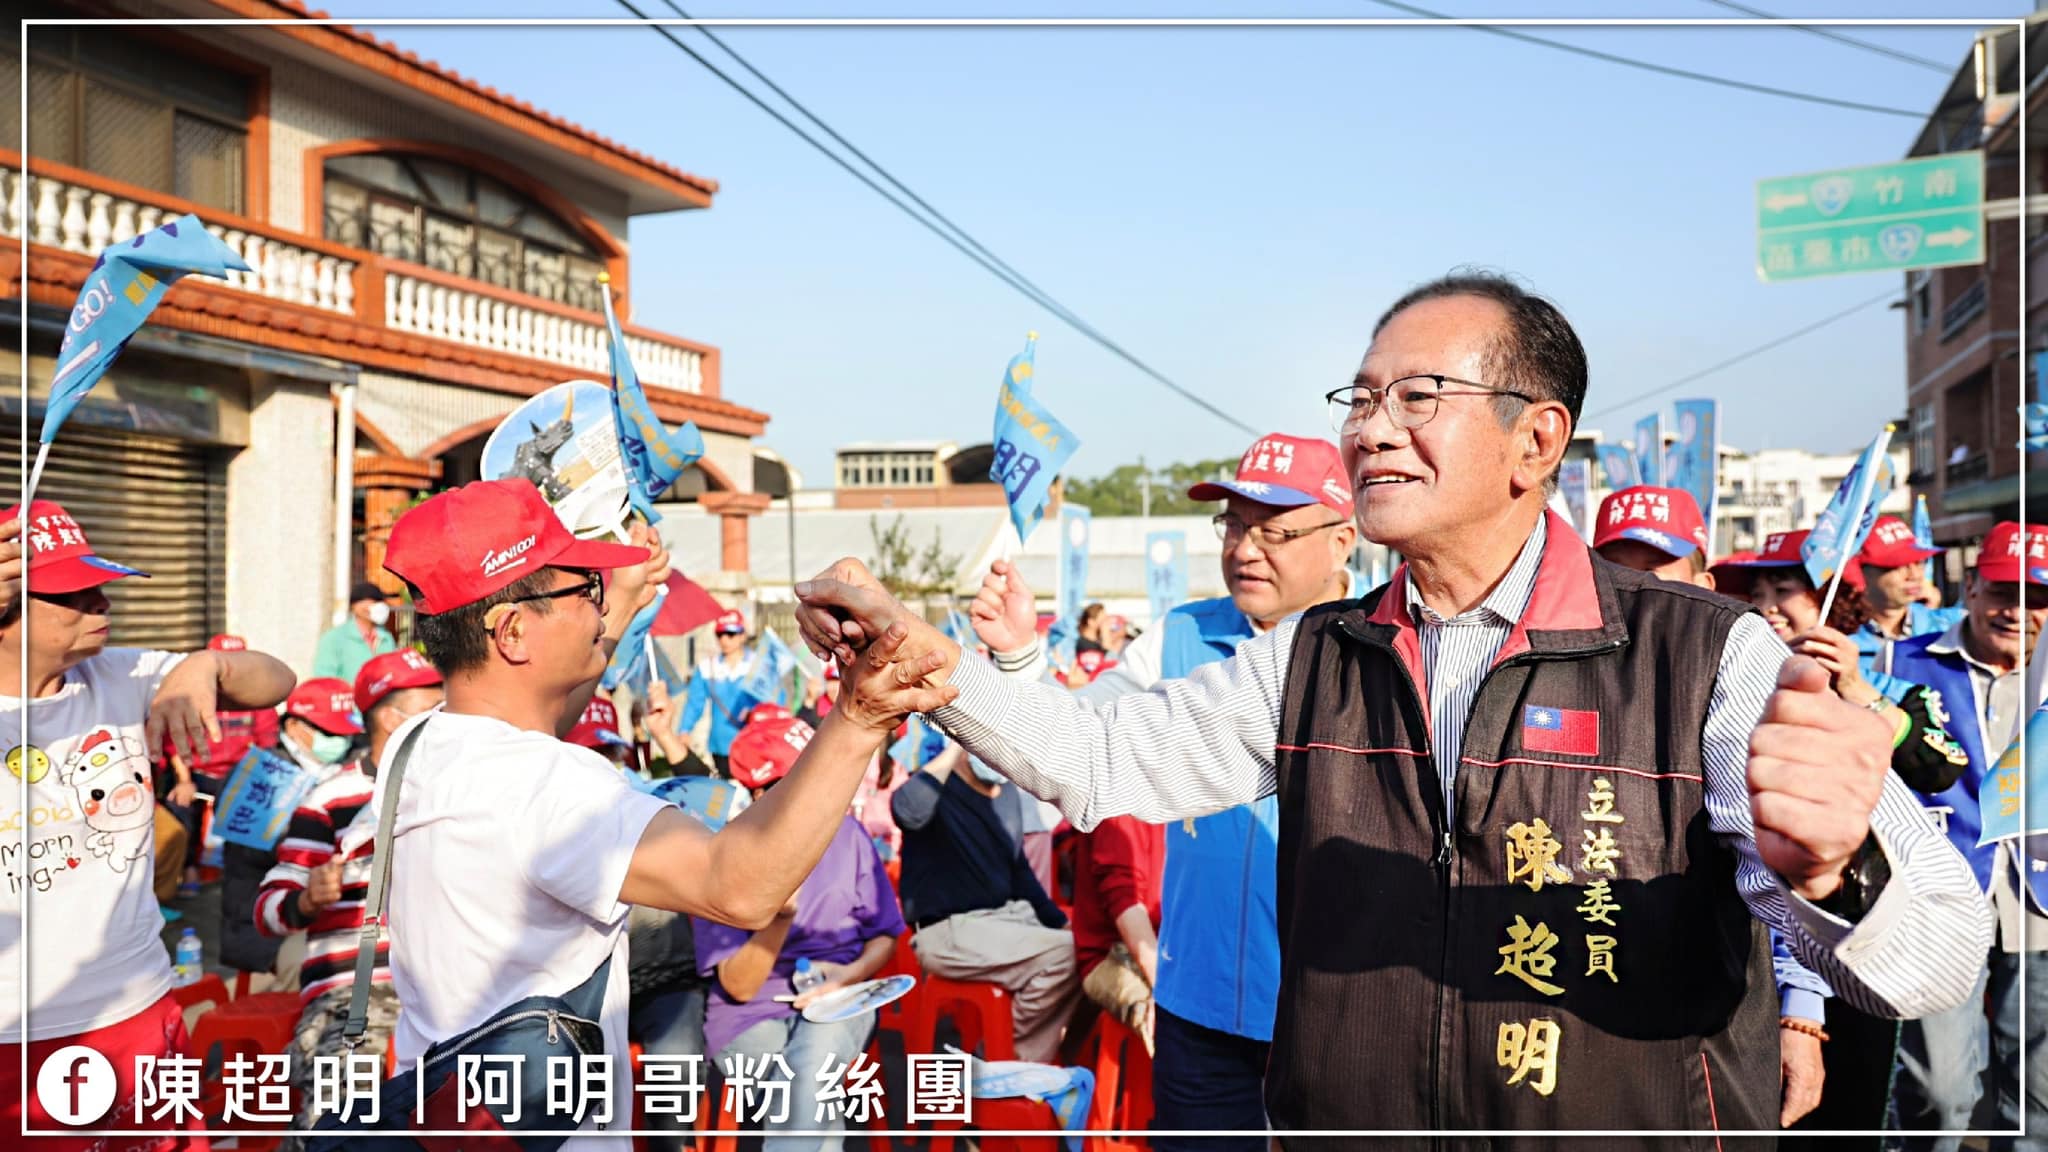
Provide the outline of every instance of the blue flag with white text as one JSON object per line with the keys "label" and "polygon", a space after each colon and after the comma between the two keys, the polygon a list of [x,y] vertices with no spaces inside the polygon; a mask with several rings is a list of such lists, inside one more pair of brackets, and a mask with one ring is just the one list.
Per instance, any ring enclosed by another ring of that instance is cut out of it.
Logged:
{"label": "blue flag with white text", "polygon": [[651,506],[705,450],[703,436],[693,421],[670,433],[650,405],[639,382],[613,308],[608,283],[600,286],[608,332],[613,420],[632,504],[650,524],[660,519]]}
{"label": "blue flag with white text", "polygon": [[1080,444],[1077,438],[1032,395],[1036,333],[1029,335],[1025,349],[1010,361],[1000,388],[994,424],[994,453],[989,479],[1003,487],[1013,526],[1022,541],[1042,519],[1053,481]]}
{"label": "blue flag with white text", "polygon": [[1837,570],[1860,550],[1879,513],[1881,503],[1896,481],[1887,451],[1891,430],[1888,425],[1865,449],[1817,519],[1801,549],[1801,558],[1815,588],[1825,588]]}
{"label": "blue flag with white text", "polygon": [[87,276],[70,316],[56,360],[39,441],[52,444],[59,429],[176,282],[188,273],[222,277],[229,271],[250,271],[243,259],[206,229],[199,217],[188,214],[103,251]]}

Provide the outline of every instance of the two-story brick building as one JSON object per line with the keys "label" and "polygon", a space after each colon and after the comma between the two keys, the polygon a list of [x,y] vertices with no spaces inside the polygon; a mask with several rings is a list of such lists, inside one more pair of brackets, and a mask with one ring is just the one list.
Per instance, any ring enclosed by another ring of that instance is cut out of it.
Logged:
{"label": "two-story brick building", "polygon": [[[0,251],[0,281],[10,302],[28,296],[30,435],[34,436],[65,318],[98,251],[183,212],[196,213],[253,267],[222,282],[194,276],[179,284],[63,431],[42,488],[78,513],[103,551],[155,574],[115,586],[117,641],[189,648],[226,629],[303,667],[351,578],[379,578],[388,525],[423,492],[475,478],[484,438],[524,398],[567,379],[606,379],[608,360],[597,277],[608,272],[637,369],[661,418],[701,426],[709,452],[670,495],[725,519],[723,567],[744,581],[748,519],[767,505],[753,490],[752,445],[769,416],[723,398],[718,349],[634,322],[627,234],[634,216],[710,208],[718,186],[354,29],[305,23],[263,27],[39,26],[31,30],[28,60],[29,158],[0,147],[0,236],[28,239],[26,277],[15,238]],[[113,6],[45,5],[30,15],[307,18],[307,10],[285,0],[120,0]],[[22,77],[12,51],[0,63],[0,123],[16,124]],[[8,333],[4,372],[20,373],[18,330]],[[15,427],[21,399],[9,388],[0,417]],[[9,467],[0,498],[14,500],[20,475]]]}
{"label": "two-story brick building", "polygon": [[[2048,190],[2048,151],[2040,134],[2048,91],[2039,81],[2048,63],[2048,23],[2036,16],[2025,27],[2028,75],[2019,75],[2019,30],[2007,29],[1981,36],[1907,154],[1911,157],[1982,148],[1985,159],[1986,197],[1991,203],[1984,265],[1917,271],[1906,276],[1906,425],[1896,434],[1910,449],[1912,489],[1928,497],[1934,538],[1945,546],[1967,550],[2000,520],[2017,518],[2022,483],[2037,510],[2048,497],[2048,474],[2038,453],[2031,468],[2019,446],[2018,406],[2034,391],[2034,356],[2048,346],[2048,217],[2020,212],[2022,190],[2030,200]],[[2036,127],[2027,145],[2027,188],[2020,188],[2019,101]],[[1950,558],[1950,577],[1959,576],[1964,554]],[[2027,298],[2021,299],[2019,271],[2027,263]]]}

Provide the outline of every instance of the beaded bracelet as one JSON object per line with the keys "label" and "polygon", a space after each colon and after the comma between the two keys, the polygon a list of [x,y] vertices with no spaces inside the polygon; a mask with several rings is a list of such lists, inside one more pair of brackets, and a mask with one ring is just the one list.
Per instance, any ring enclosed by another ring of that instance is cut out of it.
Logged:
{"label": "beaded bracelet", "polygon": [[1815,1037],[1823,1042],[1827,1042],[1830,1038],[1827,1032],[1819,1025],[1807,1020],[1790,1017],[1781,1017],[1780,1022],[1781,1028]]}

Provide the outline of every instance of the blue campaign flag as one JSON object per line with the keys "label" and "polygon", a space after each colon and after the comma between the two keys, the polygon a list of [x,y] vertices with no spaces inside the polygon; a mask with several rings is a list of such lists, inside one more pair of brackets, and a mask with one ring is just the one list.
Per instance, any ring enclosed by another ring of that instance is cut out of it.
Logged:
{"label": "blue campaign flag", "polygon": [[1815,588],[1824,588],[1842,565],[1859,551],[1878,515],[1883,498],[1896,481],[1887,452],[1892,429],[1888,424],[1862,453],[1818,518],[1801,550],[1802,559]]}
{"label": "blue campaign flag", "polygon": [[1634,429],[1633,449],[1640,483],[1659,487],[1664,484],[1663,471],[1662,416],[1660,411],[1639,420]]}
{"label": "blue campaign flag", "polygon": [[1668,479],[1670,486],[1688,492],[1693,498],[1712,535],[1718,479],[1718,402],[1712,399],[1678,400],[1674,405],[1678,431],[1674,457],[1675,465]]}
{"label": "blue campaign flag", "polygon": [[1077,634],[1073,618],[1061,617],[1055,619],[1049,627],[1045,641],[1045,647],[1049,660],[1055,667],[1068,668],[1074,664],[1076,657]]}
{"label": "blue campaign flag", "polygon": [[1188,599],[1189,583],[1186,534],[1180,531],[1161,531],[1146,534],[1146,582],[1151,615],[1151,627],[1162,626],[1168,611]]}
{"label": "blue campaign flag", "polygon": [[781,703],[785,700],[784,682],[798,664],[795,654],[776,632],[764,628],[751,671],[742,684],[742,690],[757,701]]}
{"label": "blue campaign flag", "polygon": [[[1913,533],[1916,546],[1922,549],[1934,549],[1930,518],[1925,495],[1916,495],[1913,525]],[[1930,556],[1923,563],[1923,578],[1931,582],[1934,578],[1934,558]]]}
{"label": "blue campaign flag", "polygon": [[250,271],[240,256],[208,231],[197,216],[188,214],[130,240],[111,245],[99,256],[74,305],[58,354],[40,435],[41,444],[51,444],[65,421],[178,279],[193,273],[221,277],[231,270]]}
{"label": "blue campaign flag", "polygon": [[1024,540],[1042,519],[1052,482],[1077,448],[1080,440],[1032,396],[1036,333],[1030,333],[1024,350],[1010,361],[1002,383],[995,418],[990,481],[1002,485],[1019,540]]}
{"label": "blue campaign flag", "polygon": [[644,695],[654,669],[648,665],[649,640],[652,625],[662,606],[667,591],[665,587],[658,590],[655,600],[633,617],[622,635],[600,683],[606,691],[613,691],[622,684],[626,685],[637,695]]}
{"label": "blue campaign flag", "polygon": [[945,750],[946,738],[942,732],[925,724],[919,714],[912,714],[907,718],[905,734],[891,745],[887,755],[898,764],[913,770],[928,764]]}
{"label": "blue campaign flag", "polygon": [[693,421],[672,432],[666,429],[646,398],[633,367],[611,301],[607,278],[601,276],[603,305],[609,337],[613,419],[632,504],[650,524],[658,520],[651,503],[664,493],[688,466],[704,455],[705,447],[702,435]]}
{"label": "blue campaign flag", "polygon": [[2022,761],[2022,741],[2018,733],[1980,786],[1982,827],[1979,845],[2021,835],[2022,792],[2025,796],[2026,834],[2048,832],[2048,704],[2034,710],[2024,729],[2025,757]]}
{"label": "blue campaign flag", "polygon": [[2023,446],[2028,451],[2037,451],[2048,450],[2048,403],[2036,403],[2025,404],[2022,409],[2024,428]]}
{"label": "blue campaign flag", "polygon": [[1088,508],[1067,504],[1062,507],[1060,529],[1058,609],[1060,618],[1074,622],[1079,622],[1081,608],[1088,602],[1086,592],[1088,575],[1089,543],[1092,515]]}
{"label": "blue campaign flag", "polygon": [[1641,482],[1633,453],[1627,445],[1603,445],[1596,448],[1607,489],[1617,491],[1638,486]]}
{"label": "blue campaign flag", "polygon": [[264,749],[250,748],[232,770],[218,798],[213,828],[222,841],[266,851],[272,848],[284,834],[300,802],[320,781],[319,775],[286,756]]}

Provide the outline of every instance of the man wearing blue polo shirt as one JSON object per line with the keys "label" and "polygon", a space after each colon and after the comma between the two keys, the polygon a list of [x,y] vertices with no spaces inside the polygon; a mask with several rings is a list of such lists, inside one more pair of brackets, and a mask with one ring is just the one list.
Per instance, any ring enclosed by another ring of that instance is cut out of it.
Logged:
{"label": "man wearing blue polo shirt", "polygon": [[[1280,980],[1276,895],[1277,800],[1270,796],[1255,803],[1167,826],[1155,999],[1154,1127],[1162,1131],[1239,1131],[1257,1134],[1241,1138],[1153,1139],[1158,1149],[1265,1149],[1262,1087]],[[1139,691],[1233,655],[1239,645],[1306,608],[1354,594],[1345,563],[1356,541],[1352,493],[1334,444],[1275,434],[1262,437],[1243,455],[1234,480],[1192,486],[1189,498],[1227,502],[1215,518],[1228,597],[1183,604],[1125,648],[1119,663],[1078,694],[1092,702]],[[999,561],[973,604],[976,633],[1010,675],[1036,680],[1046,667],[1036,640],[1034,598],[1013,567]]]}

